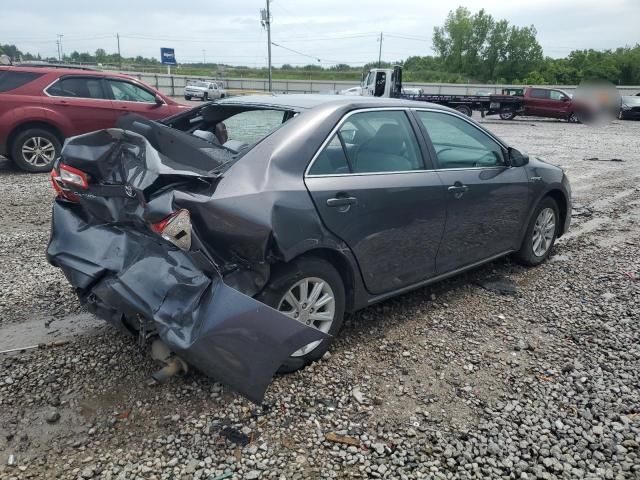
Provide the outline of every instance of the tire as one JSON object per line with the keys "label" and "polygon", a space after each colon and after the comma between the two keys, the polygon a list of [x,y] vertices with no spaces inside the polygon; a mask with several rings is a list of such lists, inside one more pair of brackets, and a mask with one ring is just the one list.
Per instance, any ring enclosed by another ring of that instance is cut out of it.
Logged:
{"label": "tire", "polygon": [[469,106],[465,105],[460,105],[456,107],[455,110],[469,117],[472,117],[473,112],[471,108]]}
{"label": "tire", "polygon": [[[318,308],[321,312],[315,311],[316,315],[326,313],[332,309],[333,317],[331,321],[321,321],[313,326],[313,320],[308,317],[312,305],[308,305],[306,313],[298,313],[297,320],[320,329],[331,335],[331,339],[322,340],[318,345],[310,344],[303,348],[312,348],[308,351],[298,351],[288,358],[279,369],[277,373],[289,373],[300,369],[321,358],[330,347],[332,340],[338,333],[344,320],[345,298],[345,292],[343,280],[335,268],[328,262],[320,258],[308,257],[301,257],[288,264],[276,266],[267,285],[263,291],[257,295],[256,299],[282,312],[293,318],[297,310],[284,298],[290,290],[299,301],[302,293],[297,285],[307,280],[318,280],[326,283],[318,296],[318,300],[326,299],[325,294],[333,293],[333,305],[330,301]],[[319,284],[310,282],[307,299],[313,291],[313,285]]]}
{"label": "tire", "polygon": [[505,112],[501,112],[499,115],[502,120],[513,120],[516,116],[517,115],[515,112],[511,111],[503,111]]}
{"label": "tire", "polygon": [[582,120],[580,119],[580,115],[579,115],[575,112],[571,112],[567,118],[567,122],[572,123],[582,123]]}
{"label": "tire", "polygon": [[225,94],[223,94],[225,93],[221,94],[220,98],[223,99],[221,98],[225,98]]}
{"label": "tire", "polygon": [[[560,219],[558,206],[554,199],[550,197],[545,197],[540,201],[533,214],[520,249],[516,254],[517,260],[521,263],[528,266],[535,266],[540,264],[546,260],[554,246],[559,226]],[[536,232],[542,226],[542,232],[546,231],[548,235],[543,235],[543,240],[539,247],[545,247],[536,250],[535,242],[537,237]],[[544,225],[551,227],[544,219],[543,212],[552,213],[553,217],[553,225],[552,229],[546,230]]]}
{"label": "tire", "polygon": [[208,94],[206,91],[203,95],[202,100],[204,102],[208,101]]}
{"label": "tire", "polygon": [[[48,130],[43,128],[31,128],[19,133],[13,141],[11,149],[11,157],[15,164],[21,169],[28,172],[46,172],[50,171],[55,160],[60,155],[61,147],[61,142],[55,134]],[[28,153],[32,150],[33,154]]]}
{"label": "tire", "polygon": [[184,96],[185,100],[191,100],[191,96],[188,96],[186,95]]}

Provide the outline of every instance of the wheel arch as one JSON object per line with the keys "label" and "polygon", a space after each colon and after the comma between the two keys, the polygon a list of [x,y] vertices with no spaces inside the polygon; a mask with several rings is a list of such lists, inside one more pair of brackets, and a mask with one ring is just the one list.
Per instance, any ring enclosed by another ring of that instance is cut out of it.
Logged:
{"label": "wheel arch", "polygon": [[356,273],[350,260],[343,254],[333,249],[320,247],[308,250],[293,258],[287,262],[278,263],[272,266],[272,273],[277,270],[285,270],[295,265],[296,260],[303,258],[314,258],[324,260],[334,267],[342,279],[345,290],[345,311],[350,312],[354,311],[356,307]]}
{"label": "wheel arch", "polygon": [[45,121],[39,120],[35,120],[33,121],[27,121],[19,124],[12,129],[7,138],[7,151],[10,152],[13,150],[13,143],[18,135],[22,132],[31,128],[39,128],[47,130],[57,137],[61,145],[64,144],[64,140],[65,138],[61,131],[54,125]]}

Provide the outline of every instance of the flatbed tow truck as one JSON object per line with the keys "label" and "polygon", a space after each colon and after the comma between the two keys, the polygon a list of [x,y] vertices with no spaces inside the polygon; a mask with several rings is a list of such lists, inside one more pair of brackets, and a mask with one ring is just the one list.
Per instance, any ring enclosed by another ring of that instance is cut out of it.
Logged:
{"label": "flatbed tow truck", "polygon": [[501,95],[464,95],[412,93],[405,93],[402,84],[402,69],[399,65],[391,69],[371,69],[363,80],[359,91],[362,96],[401,98],[409,100],[434,103],[452,108],[468,116],[472,116],[473,111],[479,111],[483,117],[490,115],[499,115],[502,120],[511,120],[518,115],[535,116],[566,119],[571,122],[580,122],[584,111],[580,104],[574,101],[569,94],[557,89],[532,87],[520,88],[504,88]]}

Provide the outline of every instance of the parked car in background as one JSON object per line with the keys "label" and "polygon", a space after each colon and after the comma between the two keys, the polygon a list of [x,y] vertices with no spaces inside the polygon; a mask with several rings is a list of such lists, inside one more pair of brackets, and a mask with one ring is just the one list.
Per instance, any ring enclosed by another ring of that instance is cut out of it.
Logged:
{"label": "parked car in background", "polygon": [[622,120],[640,120],[640,94],[634,96],[622,96],[618,118]]}
{"label": "parked car in background", "polygon": [[31,172],[49,171],[66,138],[95,130],[113,127],[122,113],[135,113],[150,119],[161,119],[190,108],[180,104],[141,81],[122,74],[85,69],[38,66],[0,66],[0,155],[8,156],[19,168]]}
{"label": "parked car in background", "polygon": [[[403,100],[331,95],[267,95],[227,99],[207,104],[158,123],[131,116],[121,118],[120,130],[99,131],[69,140],[51,175],[57,192],[47,259],[62,270],[83,303],[104,319],[130,331],[154,332],[178,357],[260,403],[275,371],[297,370],[322,357],[342,326],[344,314],[448,277],[510,253],[526,265],[538,265],[548,257],[556,239],[568,229],[571,216],[571,193],[568,179],[560,168],[520,153],[467,116],[437,105]],[[130,162],[132,151],[142,160]]]}
{"label": "parked car in background", "polygon": [[184,90],[184,97],[187,101],[193,98],[204,100],[202,101],[213,100],[223,98],[226,96],[226,92],[222,86],[215,82],[207,81],[199,81],[192,84],[187,85]]}

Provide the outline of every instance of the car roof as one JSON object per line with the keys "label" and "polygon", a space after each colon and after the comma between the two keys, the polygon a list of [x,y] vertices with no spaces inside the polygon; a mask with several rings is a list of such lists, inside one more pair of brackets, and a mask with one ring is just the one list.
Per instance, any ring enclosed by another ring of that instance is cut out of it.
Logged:
{"label": "car roof", "polygon": [[250,95],[227,98],[214,102],[223,105],[236,105],[259,106],[287,109],[298,111],[312,109],[319,106],[324,105],[368,107],[408,107],[427,106],[445,110],[440,105],[401,99],[372,97],[366,96],[354,96],[331,94],[275,94],[271,95]]}
{"label": "car roof", "polygon": [[34,65],[30,66],[26,65],[10,65],[5,66],[0,66],[0,71],[12,71],[36,73],[49,74],[56,74],[60,76],[67,75],[105,76],[137,80],[136,78],[115,72],[82,68],[48,66]]}

